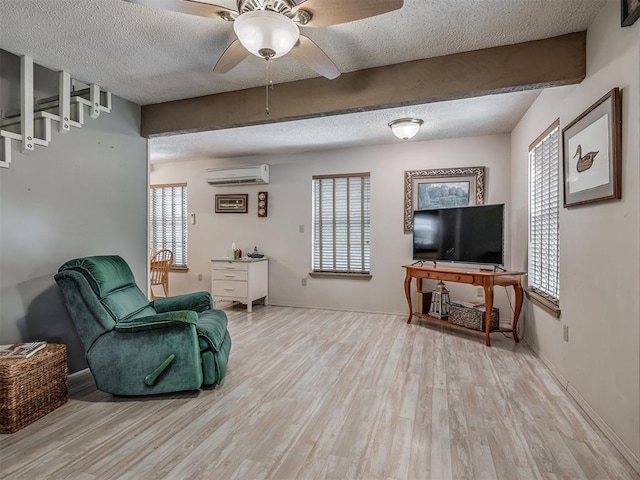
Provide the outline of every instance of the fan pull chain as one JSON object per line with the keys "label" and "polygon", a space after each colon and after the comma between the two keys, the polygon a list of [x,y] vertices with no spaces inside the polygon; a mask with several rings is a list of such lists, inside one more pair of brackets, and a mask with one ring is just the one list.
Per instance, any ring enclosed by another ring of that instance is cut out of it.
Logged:
{"label": "fan pull chain", "polygon": [[269,116],[270,112],[269,105],[269,90],[273,90],[272,67],[272,57],[267,59],[266,78],[266,87],[265,91],[266,95],[265,116]]}

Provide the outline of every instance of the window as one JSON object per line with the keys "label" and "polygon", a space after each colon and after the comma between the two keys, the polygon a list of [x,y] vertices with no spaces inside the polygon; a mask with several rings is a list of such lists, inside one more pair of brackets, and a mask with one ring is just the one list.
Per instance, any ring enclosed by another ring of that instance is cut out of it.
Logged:
{"label": "window", "polygon": [[150,215],[149,224],[150,248],[154,251],[165,249],[170,249],[174,253],[173,267],[187,268],[187,184],[168,184],[166,185],[152,185],[150,189]]}
{"label": "window", "polygon": [[331,274],[360,276],[360,278],[369,278],[370,266],[370,173],[356,173],[358,174],[313,176],[313,274]]}
{"label": "window", "polygon": [[554,313],[559,314],[559,166],[559,120],[556,120],[529,148],[529,223],[528,274],[529,290],[535,295],[529,297]]}

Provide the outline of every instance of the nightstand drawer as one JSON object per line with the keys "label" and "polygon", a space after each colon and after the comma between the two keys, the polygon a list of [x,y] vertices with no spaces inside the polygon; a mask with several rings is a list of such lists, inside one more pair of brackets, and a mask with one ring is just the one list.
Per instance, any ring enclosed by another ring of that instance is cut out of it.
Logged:
{"label": "nightstand drawer", "polygon": [[239,270],[215,270],[215,268],[212,272],[212,276],[213,280],[233,280],[246,281],[248,277],[248,272]]}
{"label": "nightstand drawer", "polygon": [[212,262],[213,270],[241,271],[248,271],[248,264],[241,262]]}
{"label": "nightstand drawer", "polygon": [[241,297],[246,297],[248,292],[247,287],[247,283],[248,282],[244,281],[213,280],[213,291],[212,293],[214,297],[218,296]]}

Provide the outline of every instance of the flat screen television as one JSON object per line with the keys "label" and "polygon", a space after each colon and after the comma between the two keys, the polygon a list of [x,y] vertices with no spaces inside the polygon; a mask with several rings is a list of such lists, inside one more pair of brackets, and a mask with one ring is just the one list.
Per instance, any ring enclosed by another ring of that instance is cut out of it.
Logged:
{"label": "flat screen television", "polygon": [[413,260],[470,263],[492,265],[504,265],[504,204],[489,205],[445,208],[414,211],[413,232]]}

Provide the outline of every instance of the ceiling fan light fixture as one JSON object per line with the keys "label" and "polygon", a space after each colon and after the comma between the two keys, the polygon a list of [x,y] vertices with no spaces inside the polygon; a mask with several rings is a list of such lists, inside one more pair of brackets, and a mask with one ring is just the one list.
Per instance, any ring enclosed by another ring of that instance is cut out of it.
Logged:
{"label": "ceiling fan light fixture", "polygon": [[244,13],[237,18],[233,24],[234,30],[239,40],[246,49],[251,53],[262,58],[277,58],[287,54],[295,45],[299,38],[299,28],[292,20],[284,15],[268,10],[258,10]]}
{"label": "ceiling fan light fixture", "polygon": [[423,123],[423,120],[414,118],[403,118],[392,121],[388,124],[392,131],[395,136],[400,139],[405,140],[411,139],[413,137],[417,134],[420,128]]}

